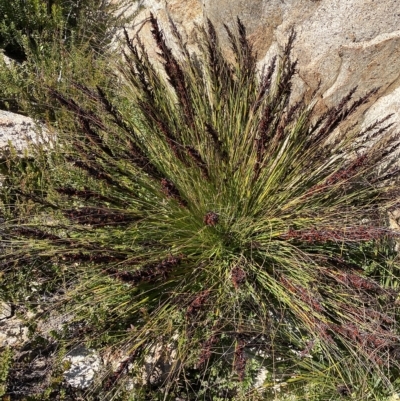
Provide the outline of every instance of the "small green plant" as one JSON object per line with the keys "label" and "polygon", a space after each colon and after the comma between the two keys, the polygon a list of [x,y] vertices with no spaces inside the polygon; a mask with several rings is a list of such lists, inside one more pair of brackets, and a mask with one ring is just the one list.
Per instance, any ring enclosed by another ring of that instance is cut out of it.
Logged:
{"label": "small green plant", "polygon": [[398,204],[398,169],[392,156],[398,145],[386,116],[362,131],[346,122],[376,91],[352,101],[354,90],[320,117],[315,115],[312,105],[291,99],[296,63],[289,57],[295,37],[292,33],[282,54],[260,73],[243,25],[238,19],[236,35],[227,28],[235,60],[228,61],[220,48],[215,30],[210,21],[202,31],[204,39],[198,56],[189,54],[176,27],[172,25],[182,58],[174,57],[153,15],[150,21],[163,73],[150,60],[143,44],[126,36],[125,62],[120,65],[120,75],[112,87],[91,87],[78,82],[71,83],[81,96],[55,88],[49,90],[52,97],[76,119],[48,150],[38,152],[29,175],[9,173],[3,190],[4,248],[0,264],[7,277],[28,270],[44,280],[59,283],[60,312],[73,312],[62,336],[70,346],[79,343],[124,355],[118,368],[103,377],[101,399],[112,399],[133,386],[132,399],[256,399],[261,396],[253,389],[256,367],[268,371],[262,385],[268,400],[279,390],[282,397],[291,390],[308,400],[307,391],[316,399],[338,399],[350,396],[365,400],[392,391],[398,370],[398,290],[381,283],[396,280],[397,260],[388,265],[387,257],[393,255],[398,233],[388,227],[387,212]]}
{"label": "small green plant", "polygon": [[7,385],[7,379],[9,372],[9,370],[12,364],[12,360],[13,354],[10,348],[6,347],[0,353],[0,396],[3,396],[5,394]]}

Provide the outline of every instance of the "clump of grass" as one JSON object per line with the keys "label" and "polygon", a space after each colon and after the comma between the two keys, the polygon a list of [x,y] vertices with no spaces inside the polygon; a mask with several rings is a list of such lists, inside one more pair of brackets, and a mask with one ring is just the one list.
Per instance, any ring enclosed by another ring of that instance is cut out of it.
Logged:
{"label": "clump of grass", "polygon": [[[124,18],[121,14],[128,2],[124,0],[115,3],[102,0],[60,1],[46,0],[0,0],[0,49],[13,60],[8,66],[0,56],[0,108],[23,114],[44,121],[49,118],[54,121],[53,110],[48,107],[49,101],[45,87],[65,84],[64,89],[69,90],[69,81],[78,77],[90,85],[103,84],[108,80],[106,72],[107,64],[106,57],[113,57],[114,47],[113,40],[120,26],[131,22],[134,16]],[[59,123],[63,120],[58,116]]]}
{"label": "clump of grass", "polygon": [[[398,167],[392,157],[399,145],[386,117],[362,131],[345,123],[376,91],[371,92],[352,102],[355,90],[318,118],[305,100],[291,101],[292,81],[297,65],[290,57],[295,36],[292,32],[282,54],[259,74],[256,59],[242,22],[237,21],[237,34],[227,30],[236,60],[229,62],[221,50],[214,27],[209,21],[202,31],[204,38],[199,56],[189,54],[176,27],[172,27],[180,46],[181,59],[170,50],[154,16],[150,22],[163,73],[152,63],[140,39],[125,37],[127,45],[120,71],[123,81],[117,88],[90,88],[81,83],[74,83],[86,100],[84,105],[53,87],[51,97],[75,116],[75,131],[61,133],[57,144],[36,159],[40,178],[24,181],[24,188],[14,188],[18,182],[10,176],[2,212],[7,217],[5,251],[1,257],[1,267],[6,274],[28,266],[64,283],[62,301],[74,314],[77,322],[85,321],[85,329],[66,333],[66,340],[122,350],[125,356],[119,368],[104,379],[103,390],[110,396],[121,390],[128,375],[137,373],[136,386],[145,392],[151,389],[172,399],[185,393],[188,399],[250,396],[254,361],[268,370],[267,390],[282,382],[281,391],[306,386],[310,378],[325,383],[318,397],[336,390],[337,397],[355,394],[358,398],[377,393],[368,376],[379,379],[379,392],[391,392],[398,369],[399,342],[397,290],[381,283],[396,280],[396,262],[389,261],[400,233],[388,228],[387,211],[398,206]],[[169,367],[158,379],[144,378],[140,367],[155,348],[160,349],[159,360]]]}

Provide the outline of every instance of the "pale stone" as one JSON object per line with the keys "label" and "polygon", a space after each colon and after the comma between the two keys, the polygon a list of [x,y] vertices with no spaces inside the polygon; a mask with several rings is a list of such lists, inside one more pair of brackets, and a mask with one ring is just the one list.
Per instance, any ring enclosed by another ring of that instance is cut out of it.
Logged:
{"label": "pale stone", "polygon": [[29,340],[28,336],[29,332],[28,327],[25,326],[22,321],[14,317],[13,318],[7,319],[0,322],[0,348],[3,347],[10,346],[17,347],[21,346]]}
{"label": "pale stone", "polygon": [[11,305],[5,302],[1,302],[0,305],[0,320],[3,320],[11,317],[12,315],[12,309]]}
{"label": "pale stone", "polygon": [[15,61],[10,58],[4,54],[1,50],[0,48],[0,52],[2,55],[2,57],[4,61],[4,64],[8,67],[12,66],[12,65]]}
{"label": "pale stone", "polygon": [[365,114],[364,125],[367,126],[386,115],[393,114],[393,116],[386,123],[393,123],[393,130],[400,132],[400,86],[391,91],[387,91],[388,94],[378,99],[369,109]]}
{"label": "pale stone", "polygon": [[264,368],[260,369],[260,370],[255,378],[253,387],[256,389],[261,390],[262,390],[266,379],[267,379],[268,375],[268,370]]}
{"label": "pale stone", "polygon": [[70,363],[69,369],[64,374],[64,378],[67,384],[74,388],[83,389],[88,388],[93,381],[96,373],[101,368],[101,358],[95,351],[84,347],[78,347],[72,351],[65,357],[64,361]]}
{"label": "pale stone", "polygon": [[42,142],[42,134],[48,135],[45,128],[41,127],[31,118],[21,115],[1,110],[0,111],[0,150],[7,148],[11,142],[17,152],[22,152],[27,147],[29,143],[35,143]]}

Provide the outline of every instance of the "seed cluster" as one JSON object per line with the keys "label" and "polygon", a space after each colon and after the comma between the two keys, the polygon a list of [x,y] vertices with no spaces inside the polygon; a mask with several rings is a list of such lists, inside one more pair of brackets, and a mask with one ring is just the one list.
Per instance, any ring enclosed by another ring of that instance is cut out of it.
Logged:
{"label": "seed cluster", "polygon": [[70,187],[65,186],[63,187],[56,188],[56,191],[61,194],[71,197],[75,197],[80,198],[86,201],[89,200],[103,201],[113,203],[116,201],[110,197],[103,195],[89,189],[86,189],[80,190]]}
{"label": "seed cluster", "polygon": [[87,224],[94,225],[98,227],[107,225],[116,224],[122,225],[123,224],[127,224],[135,220],[133,217],[119,211],[113,211],[107,208],[85,207],[77,209],[69,209],[64,211],[64,215],[69,218],[73,222],[79,224]]}
{"label": "seed cluster", "polygon": [[112,276],[125,283],[128,283],[132,285],[138,284],[142,282],[155,282],[161,280],[165,280],[171,273],[174,268],[180,264],[183,257],[183,255],[173,256],[172,255],[157,263],[151,263],[144,266],[140,269],[135,271],[122,271],[112,268],[108,268],[103,270],[105,274]]}
{"label": "seed cluster", "polygon": [[243,339],[239,339],[237,342],[235,351],[234,356],[234,366],[235,370],[238,375],[239,379],[239,381],[243,381],[244,380],[245,370],[247,362],[244,351],[245,346],[245,342]]}
{"label": "seed cluster", "polygon": [[163,193],[168,197],[171,198],[175,199],[181,206],[185,207],[187,206],[187,202],[182,198],[179,191],[176,187],[173,182],[165,178],[164,177],[161,181],[161,185]]}
{"label": "seed cluster", "polygon": [[217,225],[219,221],[219,216],[217,213],[210,211],[205,215],[203,220],[205,225],[210,226],[212,227]]}
{"label": "seed cluster", "polygon": [[198,294],[190,304],[188,308],[187,309],[186,315],[189,317],[194,315],[198,313],[203,306],[207,301],[209,297],[210,293],[210,290],[204,290]]}
{"label": "seed cluster", "polygon": [[283,275],[281,275],[280,280],[286,290],[296,295],[296,297],[309,306],[314,311],[322,312],[326,309],[321,304],[322,301],[320,296],[315,292],[311,292],[311,290],[305,288],[299,284],[295,284],[289,279]]}
{"label": "seed cluster", "polygon": [[337,392],[338,392],[340,396],[347,397],[351,396],[352,390],[352,386],[346,384],[342,384],[338,386],[337,387]]}
{"label": "seed cluster", "polygon": [[201,352],[197,363],[198,367],[203,367],[208,362],[212,355],[213,349],[218,343],[220,339],[219,337],[220,337],[218,333],[214,332],[202,345],[201,350]]}
{"label": "seed cluster", "polygon": [[246,273],[241,267],[237,266],[236,266],[232,269],[231,274],[231,279],[235,289],[237,289],[245,282],[246,278]]}
{"label": "seed cluster", "polygon": [[[114,252],[111,254],[108,252],[95,252],[93,251],[89,253],[78,252],[76,253],[67,252],[62,255],[62,260],[68,261],[81,262],[90,262],[98,264],[101,264],[117,262],[122,263],[120,262],[125,261],[127,256],[125,255]],[[132,263],[134,262],[131,260],[129,261]]]}
{"label": "seed cluster", "polygon": [[279,237],[285,240],[292,240],[292,239],[308,243],[340,242],[360,242],[365,241],[378,240],[389,236],[394,238],[400,236],[400,235],[388,230],[387,228],[381,228],[369,226],[357,226],[339,230],[340,229],[322,228],[315,228],[300,230],[289,229],[289,231]]}
{"label": "seed cluster", "polygon": [[337,275],[337,280],[345,285],[357,290],[367,290],[371,292],[380,293],[383,291],[381,287],[378,283],[374,282],[374,281],[356,274],[345,272],[339,272]]}

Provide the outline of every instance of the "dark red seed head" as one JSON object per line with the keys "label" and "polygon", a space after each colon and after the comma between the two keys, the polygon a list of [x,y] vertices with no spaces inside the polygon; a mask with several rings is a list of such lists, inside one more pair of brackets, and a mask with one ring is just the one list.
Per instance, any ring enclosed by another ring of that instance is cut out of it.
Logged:
{"label": "dark red seed head", "polygon": [[210,211],[204,217],[204,224],[208,225],[209,226],[215,226],[219,221],[219,217],[217,213]]}
{"label": "dark red seed head", "polygon": [[246,273],[241,267],[237,266],[236,266],[232,269],[231,274],[231,279],[233,284],[236,289],[238,289],[243,282],[245,281],[246,277]]}

